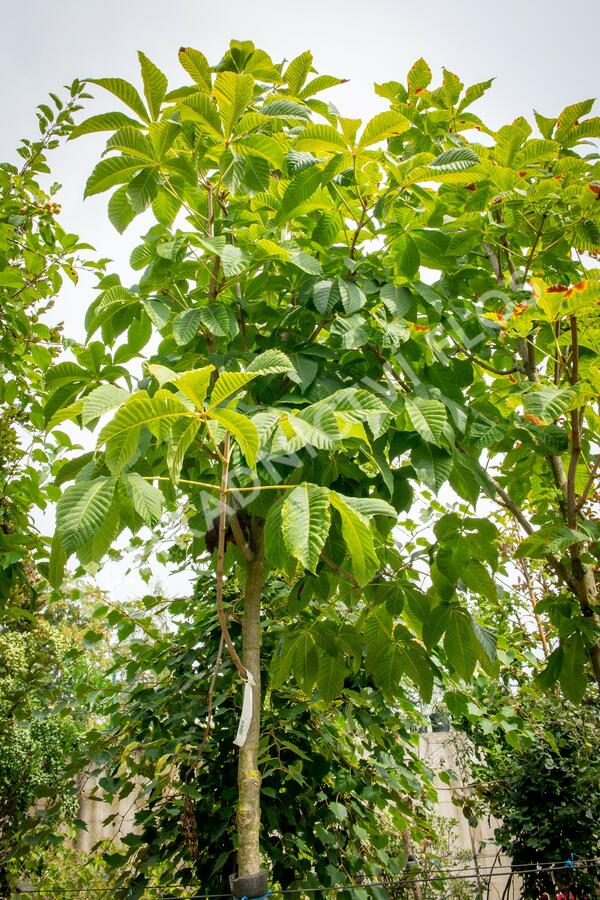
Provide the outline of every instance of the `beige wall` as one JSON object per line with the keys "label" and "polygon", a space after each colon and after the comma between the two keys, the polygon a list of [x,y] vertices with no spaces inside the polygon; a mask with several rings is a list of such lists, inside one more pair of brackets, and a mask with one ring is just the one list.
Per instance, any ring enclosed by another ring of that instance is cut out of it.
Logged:
{"label": "beige wall", "polygon": [[[455,846],[457,850],[467,851],[473,861],[473,873],[479,870],[483,896],[492,900],[501,900],[508,878],[505,874],[488,877],[492,866],[497,870],[506,871],[510,868],[510,859],[499,853],[494,838],[494,830],[498,823],[493,817],[479,819],[476,827],[471,827],[460,806],[453,803],[453,797],[466,799],[473,794],[474,789],[465,770],[460,751],[461,734],[453,732],[427,732],[420,736],[419,753],[435,774],[450,770],[455,774],[450,787],[436,774],[434,782],[439,797],[434,810],[436,815],[454,821],[452,832],[455,837]],[[520,884],[518,879],[513,880],[506,900],[520,897]]]}

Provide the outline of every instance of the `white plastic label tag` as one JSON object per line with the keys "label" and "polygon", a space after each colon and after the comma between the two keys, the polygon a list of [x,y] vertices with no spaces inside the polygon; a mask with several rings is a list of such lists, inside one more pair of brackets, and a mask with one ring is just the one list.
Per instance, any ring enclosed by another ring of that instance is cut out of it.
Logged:
{"label": "white plastic label tag", "polygon": [[244,691],[242,709],[241,715],[236,736],[233,743],[240,748],[244,746],[252,720],[253,712],[253,689],[255,682],[251,672],[247,669],[247,679],[244,685]]}

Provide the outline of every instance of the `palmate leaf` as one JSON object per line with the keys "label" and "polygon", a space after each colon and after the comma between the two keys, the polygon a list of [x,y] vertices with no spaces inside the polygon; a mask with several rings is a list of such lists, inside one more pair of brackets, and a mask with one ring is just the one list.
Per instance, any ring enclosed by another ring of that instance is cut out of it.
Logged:
{"label": "palmate leaf", "polygon": [[175,422],[169,439],[167,451],[167,465],[172,480],[176,485],[179,480],[186,452],[192,444],[198,432],[200,425],[198,421],[185,419]]}
{"label": "palmate leaf", "polygon": [[468,147],[457,147],[448,150],[442,153],[429,163],[429,166],[438,172],[455,172],[470,168],[479,164],[480,160],[476,153]]}
{"label": "palmate leaf", "polygon": [[564,388],[560,389],[549,386],[530,391],[526,396],[524,403],[527,412],[549,423],[553,422],[566,411],[572,408],[578,393],[572,388]]}
{"label": "palmate leaf", "polygon": [[341,694],[344,686],[344,682],[347,672],[346,666],[342,655],[332,655],[328,653],[320,653],[317,677],[317,688],[323,700],[328,701],[332,701]]}
{"label": "palmate leaf", "polygon": [[428,87],[432,79],[432,73],[430,67],[423,58],[419,58],[413,65],[409,71],[407,77],[407,83],[410,95],[416,95]]}
{"label": "palmate leaf", "polygon": [[138,115],[145,122],[149,121],[148,113],[138,92],[130,83],[123,79],[117,78],[102,78],[98,79],[87,79],[88,83],[95,84],[105,89],[117,97]]}
{"label": "palmate leaf", "polygon": [[279,350],[273,349],[269,349],[255,357],[246,368],[246,372],[255,372],[262,375],[271,374],[279,374],[288,373],[294,371],[294,367],[286,354]]}
{"label": "palmate leaf", "polygon": [[157,194],[160,181],[158,172],[155,167],[148,167],[141,170],[129,183],[127,187],[127,196],[135,213],[143,212],[152,202]]}
{"label": "palmate leaf", "polygon": [[99,565],[103,557],[108,551],[119,530],[120,518],[118,504],[113,501],[100,527],[95,530],[92,538],[77,550],[77,558],[88,573],[94,574],[98,571]]}
{"label": "palmate leaf", "polygon": [[159,440],[165,439],[175,422],[180,418],[194,418],[198,415],[192,412],[174,395],[166,391],[158,391],[151,399],[145,391],[135,395],[119,409],[114,417],[102,430],[99,436],[99,444],[106,444],[106,461],[113,473],[117,475],[134,456],[142,426],[146,427]]}
{"label": "palmate leaf", "polygon": [[207,135],[218,141],[223,140],[223,132],[218,110],[214,100],[208,94],[199,92],[188,97],[179,106],[179,110],[182,122],[191,121],[196,122]]}
{"label": "palmate leaf", "polygon": [[437,493],[450,475],[452,468],[452,457],[443,450],[430,444],[426,444],[413,449],[411,453],[411,463],[420,479],[429,487]]}
{"label": "palmate leaf", "polygon": [[235,140],[232,147],[239,156],[257,156],[266,160],[276,169],[282,170],[284,166],[284,151],[280,142],[274,137],[262,134],[251,134]]}
{"label": "palmate leaf", "polygon": [[343,135],[330,125],[320,124],[318,125],[309,125],[301,134],[295,144],[295,151],[307,151],[319,155],[323,153],[342,153],[348,150],[347,143]]}
{"label": "palmate leaf", "polygon": [[108,204],[108,216],[111,223],[121,235],[137,215],[137,213],[132,206],[127,193],[127,186],[122,186],[115,191],[111,197]]}
{"label": "palmate leaf", "polygon": [[224,71],[218,73],[213,86],[213,94],[216,98],[225,137],[230,137],[235,125],[252,101],[254,86],[254,78],[249,73],[240,74],[230,71]]}
{"label": "palmate leaf", "polygon": [[291,217],[293,210],[312,195],[320,186],[322,174],[321,170],[317,166],[313,166],[303,170],[293,177],[285,190],[277,216],[277,221],[282,222]]}
{"label": "palmate leaf", "polygon": [[155,161],[155,157],[153,145],[150,141],[139,129],[130,126],[126,126],[121,128],[112,135],[107,142],[107,150],[120,150],[125,156],[136,157],[147,163],[151,163]]}
{"label": "palmate leaf", "polygon": [[224,427],[234,438],[239,445],[250,468],[255,467],[259,444],[258,433],[255,425],[248,417],[227,408],[210,410],[210,418]]}
{"label": "palmate leaf", "polygon": [[89,541],[102,525],[112,502],[116,481],[115,477],[100,477],[89,481],[79,481],[67,488],[59,500],[56,508],[57,531],[65,551],[70,554]]}
{"label": "palmate leaf", "polygon": [[309,407],[295,415],[291,413],[287,415],[287,421],[298,438],[297,446],[309,445],[322,450],[333,449],[341,438],[339,427],[333,411],[323,405]]}
{"label": "palmate leaf", "polygon": [[133,294],[121,285],[114,285],[105,292],[89,307],[85,321],[88,337],[118,313],[129,307],[135,306],[140,303],[139,297]]}
{"label": "palmate leaf", "polygon": [[173,321],[173,335],[177,344],[183,346],[189,343],[196,335],[202,320],[201,309],[186,309],[177,315]]}
{"label": "palmate leaf", "polygon": [[595,102],[595,99],[587,99],[565,107],[558,117],[555,135],[555,139],[561,143],[577,120],[581,119],[591,111]]}
{"label": "palmate leaf", "polygon": [[151,526],[157,523],[161,518],[163,497],[162,493],[139,474],[132,472],[122,477],[128,495],[136,512],[147,525]]}
{"label": "palmate leaf", "polygon": [[258,376],[259,372],[222,372],[219,376],[212,390],[209,409],[213,409],[244,387]]}
{"label": "palmate leaf", "polygon": [[82,122],[71,131],[68,139],[72,140],[86,134],[95,133],[106,131],[115,131],[125,126],[140,128],[142,123],[121,112],[116,111],[92,116]]}
{"label": "palmate leaf", "polygon": [[281,516],[283,541],[287,551],[309,571],[315,571],[329,531],[331,518],[328,489],[313,484],[303,483],[287,493],[282,503]]}
{"label": "palmate leaf", "polygon": [[441,401],[425,399],[418,397],[406,397],[405,406],[410,421],[414,428],[423,440],[429,443],[438,444],[447,420],[446,410]]}
{"label": "palmate leaf", "polygon": [[411,641],[407,644],[401,644],[398,648],[400,655],[400,665],[403,673],[411,679],[416,686],[422,699],[426,704],[431,701],[433,689],[433,671],[424,647],[415,641]]}
{"label": "palmate leaf", "polygon": [[201,91],[210,92],[212,87],[212,81],[209,64],[204,54],[193,48],[183,47],[179,49],[178,57],[181,65],[194,81]]}
{"label": "palmate leaf", "polygon": [[369,582],[375,574],[379,566],[379,561],[374,546],[369,521],[366,515],[356,509],[355,504],[350,505],[347,498],[331,490],[330,495],[331,505],[340,513],[342,535],[348,550],[348,558],[351,570],[359,585],[363,586]]}
{"label": "palmate leaf", "polygon": [[448,615],[444,639],[444,647],[450,663],[455,670],[465,681],[469,681],[474,671],[478,655],[476,649],[470,615],[459,609],[451,608]]}
{"label": "palmate leaf", "polygon": [[104,413],[119,406],[129,398],[129,393],[125,390],[113,384],[103,384],[96,388],[84,398],[82,412],[82,424],[87,425],[96,420]]}
{"label": "palmate leaf", "polygon": [[396,111],[391,110],[385,112],[379,113],[368,122],[360,139],[359,138],[358,149],[362,150],[386,139],[401,134],[410,128],[411,123],[408,119]]}
{"label": "palmate leaf", "polygon": [[143,168],[143,163],[139,158],[127,156],[114,156],[99,162],[92,172],[86,183],[84,198],[100,193],[116,185],[129,182],[136,172]]}
{"label": "palmate leaf", "polygon": [[297,95],[305,83],[312,67],[313,57],[309,51],[305,51],[295,58],[291,60],[286,69],[284,76],[286,80],[291,94]]}
{"label": "palmate leaf", "polygon": [[144,87],[144,92],[148,106],[152,119],[156,120],[160,113],[161,108],[167,89],[168,83],[166,77],[156,65],[142,52],[138,50],[138,55]]}

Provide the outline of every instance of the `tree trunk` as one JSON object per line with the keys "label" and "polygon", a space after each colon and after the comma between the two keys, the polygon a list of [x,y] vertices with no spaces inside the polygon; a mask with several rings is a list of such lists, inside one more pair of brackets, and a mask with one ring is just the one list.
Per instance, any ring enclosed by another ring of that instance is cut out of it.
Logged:
{"label": "tree trunk", "polygon": [[242,661],[245,668],[252,674],[255,683],[253,691],[253,714],[247,738],[239,753],[238,770],[238,789],[239,793],[237,818],[238,840],[237,860],[238,877],[253,876],[259,873],[261,867],[260,844],[260,794],[261,778],[258,768],[258,755],[260,732],[261,690],[260,663],[260,618],[261,596],[264,581],[263,522],[253,517],[250,526],[250,546],[255,558],[247,562],[242,625]]}

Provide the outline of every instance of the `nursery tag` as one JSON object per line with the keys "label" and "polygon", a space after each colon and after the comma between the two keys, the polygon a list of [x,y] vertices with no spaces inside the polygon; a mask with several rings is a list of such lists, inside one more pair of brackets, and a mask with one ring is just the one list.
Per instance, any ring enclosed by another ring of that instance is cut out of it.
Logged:
{"label": "nursery tag", "polygon": [[233,743],[240,748],[244,746],[248,733],[252,719],[253,711],[253,689],[255,682],[251,672],[247,669],[247,679],[244,684],[244,690],[242,710],[237,733]]}

